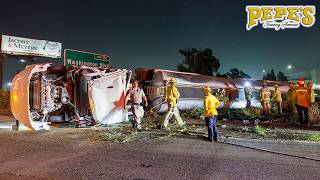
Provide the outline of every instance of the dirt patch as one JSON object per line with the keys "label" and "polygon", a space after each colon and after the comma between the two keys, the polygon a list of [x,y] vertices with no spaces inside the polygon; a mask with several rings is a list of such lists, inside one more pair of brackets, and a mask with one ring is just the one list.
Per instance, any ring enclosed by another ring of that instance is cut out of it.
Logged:
{"label": "dirt patch", "polygon": [[[40,131],[36,132],[30,131],[20,131],[12,133],[11,131],[6,131],[0,132],[11,134],[15,136],[28,137],[33,141],[37,141],[41,142],[42,138],[49,139],[63,140],[68,139],[77,139],[79,144],[102,143],[127,143],[137,141],[144,141],[152,139],[166,140],[172,138],[178,137],[191,138],[205,138],[207,135],[207,129],[204,120],[197,118],[191,118],[182,114],[186,124],[183,128],[177,125],[175,120],[171,120],[169,124],[170,130],[164,130],[160,128],[164,118],[164,115],[147,113],[143,120],[142,127],[142,132],[138,132],[132,128],[130,123],[126,123],[122,124],[105,127],[75,128],[53,128],[49,131]],[[312,126],[305,129],[300,128],[297,123],[292,123],[291,119],[287,120],[286,116],[282,116],[279,118],[275,115],[272,120],[262,121],[257,122],[260,125],[255,125],[255,121],[249,121],[249,124],[244,124],[243,120],[219,120],[217,124],[219,132],[219,137],[233,137],[255,139],[267,139],[296,140],[320,141],[320,135],[318,135],[319,126]]]}

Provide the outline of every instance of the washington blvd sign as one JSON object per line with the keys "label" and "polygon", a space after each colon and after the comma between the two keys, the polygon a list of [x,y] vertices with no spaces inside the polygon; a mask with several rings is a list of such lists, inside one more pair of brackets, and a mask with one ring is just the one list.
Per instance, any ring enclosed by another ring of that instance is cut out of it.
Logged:
{"label": "washington blvd sign", "polygon": [[88,52],[86,52],[75,50],[69,49],[65,49],[64,52],[64,65],[67,66],[82,66],[97,67],[106,68],[110,67],[110,56],[106,55]]}

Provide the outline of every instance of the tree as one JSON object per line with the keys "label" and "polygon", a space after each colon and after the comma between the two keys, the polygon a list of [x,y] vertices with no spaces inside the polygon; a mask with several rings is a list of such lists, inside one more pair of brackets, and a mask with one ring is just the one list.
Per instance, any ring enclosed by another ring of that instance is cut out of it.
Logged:
{"label": "tree", "polygon": [[182,63],[177,65],[177,69],[178,71],[187,72],[198,73],[204,75],[213,76],[213,74],[217,72],[220,66],[220,63],[218,59],[214,56],[213,57],[213,53],[211,49],[207,48],[203,50],[199,50],[195,48],[188,48],[186,49],[179,49],[179,53],[183,55],[185,59],[184,59]]}
{"label": "tree", "polygon": [[274,70],[272,68],[270,75],[271,80],[276,81],[277,80]]}
{"label": "tree", "polygon": [[267,76],[268,75],[264,74],[262,79],[265,80],[267,80]]}
{"label": "tree", "polygon": [[277,79],[273,69],[272,69],[270,73],[269,72],[263,77],[263,81],[264,80],[276,81]]}
{"label": "tree", "polygon": [[246,78],[250,79],[251,77],[251,76],[243,72],[243,71],[236,68],[231,68],[227,73],[223,74],[218,73],[217,76],[217,77],[221,77],[236,78]]}
{"label": "tree", "polygon": [[279,81],[283,81],[287,82],[288,81],[288,77],[284,75],[284,73],[280,71],[279,71],[277,75],[277,80]]}
{"label": "tree", "polygon": [[217,77],[223,77],[228,78],[228,75],[226,74],[221,74],[219,71],[216,76]]}
{"label": "tree", "polygon": [[271,72],[267,72],[269,73],[263,75],[263,80],[279,81],[288,81],[288,77],[284,75],[284,73],[280,71],[276,74],[278,75],[276,76],[274,71],[272,68]]}

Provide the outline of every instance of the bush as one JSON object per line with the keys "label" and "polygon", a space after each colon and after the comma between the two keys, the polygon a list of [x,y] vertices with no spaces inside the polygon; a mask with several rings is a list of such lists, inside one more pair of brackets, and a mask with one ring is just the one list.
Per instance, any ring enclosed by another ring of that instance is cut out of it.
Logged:
{"label": "bush", "polygon": [[227,119],[231,117],[230,113],[230,109],[225,108],[222,108],[218,109],[218,119]]}
{"label": "bush", "polygon": [[319,123],[320,119],[320,103],[316,103],[310,108],[309,109],[309,117],[310,123],[315,124],[315,123]]}
{"label": "bush", "polygon": [[195,119],[197,119],[201,116],[204,115],[204,111],[203,108],[192,108],[194,109],[184,111],[181,113],[183,116],[188,117]]}
{"label": "bush", "polygon": [[5,91],[3,89],[0,93],[0,111],[10,111],[10,93],[9,91]]}
{"label": "bush", "polygon": [[261,110],[259,108],[251,107],[252,108],[248,108],[242,109],[242,119],[251,120],[255,119],[260,117],[261,113]]}

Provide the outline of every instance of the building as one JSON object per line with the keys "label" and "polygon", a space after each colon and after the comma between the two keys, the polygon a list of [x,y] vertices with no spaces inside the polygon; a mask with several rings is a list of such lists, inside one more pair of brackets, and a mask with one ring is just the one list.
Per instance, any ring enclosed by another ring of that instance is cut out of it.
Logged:
{"label": "building", "polygon": [[320,89],[320,68],[314,68],[316,69],[305,70],[307,71],[296,72],[288,75],[290,81],[297,81],[300,77],[304,77],[306,81],[312,81],[314,84],[315,89]]}

